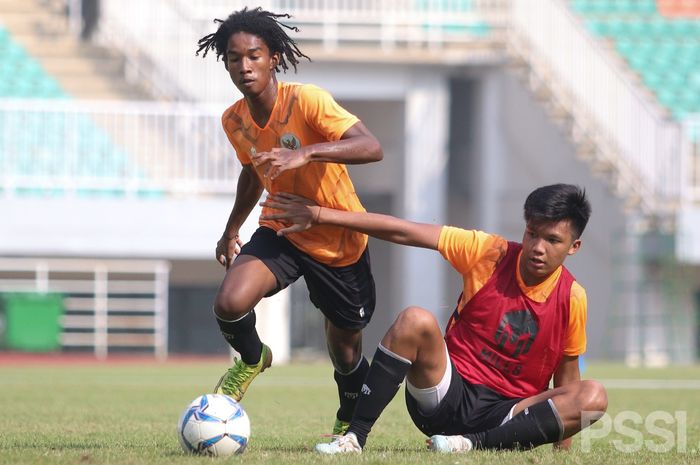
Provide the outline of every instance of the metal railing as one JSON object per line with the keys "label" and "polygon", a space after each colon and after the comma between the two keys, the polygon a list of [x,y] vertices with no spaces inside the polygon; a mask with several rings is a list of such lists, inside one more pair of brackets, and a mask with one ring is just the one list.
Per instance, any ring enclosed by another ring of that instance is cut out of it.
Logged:
{"label": "metal railing", "polygon": [[0,258],[0,292],[58,293],[63,295],[64,313],[61,320],[61,347],[68,349],[91,349],[97,358],[105,359],[112,350],[150,351],[159,359],[167,358],[168,348],[168,294],[170,265],[167,261],[154,260],[23,259],[19,258]]}
{"label": "metal railing", "polygon": [[681,137],[679,124],[665,118],[642,93],[640,85],[631,82],[629,75],[607,50],[585,31],[583,24],[568,8],[566,3],[559,0],[530,0],[512,2],[512,42],[526,55],[526,59],[535,72],[550,83],[555,96],[571,115],[578,133],[594,142],[600,157],[614,167],[618,189],[624,194],[631,194],[638,198],[647,213],[667,212],[676,208],[681,192]]}
{"label": "metal railing", "polygon": [[[322,42],[325,47],[333,49],[341,43],[365,42],[375,44],[382,49],[390,51],[402,44],[413,46],[431,46],[445,44],[460,44],[471,43],[500,31],[506,26],[507,10],[510,0],[397,0],[379,1],[357,0],[267,0],[258,5],[271,11],[290,14],[291,18],[283,20],[291,25],[300,25],[299,40]],[[198,22],[210,23],[214,17],[224,19],[227,15],[249,4],[243,1],[203,0],[196,2],[173,0],[187,16]]]}
{"label": "metal railing", "polygon": [[683,176],[682,185],[682,200],[684,205],[696,205],[700,204],[700,115],[685,119],[683,126],[683,141],[684,141],[682,154],[683,166],[682,172]]}
{"label": "metal railing", "polygon": [[[423,47],[431,52],[434,48],[477,43],[481,37],[471,27],[486,25],[490,39],[509,29],[509,43],[517,43],[533,70],[551,86],[555,99],[574,117],[574,138],[594,141],[599,162],[614,168],[615,176],[613,188],[638,200],[647,212],[673,209],[682,194],[700,202],[700,179],[685,172],[693,161],[681,158],[692,151],[695,143],[683,137],[678,123],[665,118],[612,53],[608,52],[603,42],[587,33],[580,19],[569,10],[566,2],[559,0],[387,0],[262,0],[255,4],[273,11],[292,14],[289,23],[300,25],[299,40],[313,42],[340,53],[357,41],[372,45],[380,53],[395,54],[398,47]],[[221,95],[230,95],[230,102],[238,96],[217,60],[194,56],[197,40],[217,27],[211,22],[247,5],[243,0],[102,0],[101,36],[125,53],[131,73],[148,81],[164,95],[208,101],[221,100]]]}
{"label": "metal railing", "polygon": [[221,127],[221,108],[217,109],[196,105],[146,102],[114,102],[59,100],[0,100],[0,186],[2,195],[15,195],[19,192],[30,190],[61,194],[114,193],[118,195],[229,195],[234,192],[240,167],[234,152]]}
{"label": "metal railing", "polygon": [[[316,1],[308,0],[263,0],[255,4],[272,11],[291,14],[293,18],[284,21],[300,27],[301,32],[291,34],[297,40],[317,43],[332,52],[339,47],[361,43],[390,58],[397,48],[425,49],[434,54],[436,48],[462,44],[465,56],[476,54],[473,48],[466,45],[501,37],[506,25],[509,0],[391,0],[387,1],[345,0]],[[232,85],[222,70],[223,64],[212,58],[204,60],[195,56],[198,39],[216,30],[213,18],[225,19],[232,12],[250,4],[243,1],[202,0],[196,1],[166,0],[102,0],[100,31],[101,40],[117,48],[125,55],[132,74],[149,82],[151,87],[172,98],[215,101],[232,94]]]}

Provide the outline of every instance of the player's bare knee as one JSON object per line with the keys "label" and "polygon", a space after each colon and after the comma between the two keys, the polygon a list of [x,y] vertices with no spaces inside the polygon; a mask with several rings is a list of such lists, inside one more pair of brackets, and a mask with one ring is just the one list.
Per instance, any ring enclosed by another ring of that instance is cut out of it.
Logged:
{"label": "player's bare knee", "polygon": [[607,393],[604,386],[600,382],[593,380],[585,380],[581,382],[581,396],[583,400],[583,410],[590,411],[603,412],[607,411],[608,403]]}
{"label": "player's bare knee", "polygon": [[391,338],[395,340],[415,339],[417,337],[422,337],[427,333],[431,332],[436,326],[436,322],[434,316],[428,311],[422,308],[414,306],[409,306],[400,313],[389,331]]}
{"label": "player's bare knee", "polygon": [[241,298],[234,293],[229,293],[219,292],[215,298],[214,309],[215,314],[220,318],[224,320],[234,320],[240,318],[252,309],[252,305],[243,302]]}

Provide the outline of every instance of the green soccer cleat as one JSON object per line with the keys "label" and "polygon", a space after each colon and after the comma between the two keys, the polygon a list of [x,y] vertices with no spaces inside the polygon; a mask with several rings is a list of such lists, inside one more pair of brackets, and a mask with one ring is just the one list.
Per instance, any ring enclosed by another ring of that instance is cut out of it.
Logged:
{"label": "green soccer cleat", "polygon": [[254,365],[249,365],[238,359],[235,359],[234,364],[221,378],[215,388],[213,393],[226,395],[237,401],[241,400],[245,392],[250,384],[256,376],[272,365],[272,353],[270,349],[267,345],[263,344],[262,348],[260,361]]}
{"label": "green soccer cleat", "polygon": [[332,433],[333,436],[340,436],[345,435],[345,434],[348,430],[350,423],[336,418],[333,428]]}

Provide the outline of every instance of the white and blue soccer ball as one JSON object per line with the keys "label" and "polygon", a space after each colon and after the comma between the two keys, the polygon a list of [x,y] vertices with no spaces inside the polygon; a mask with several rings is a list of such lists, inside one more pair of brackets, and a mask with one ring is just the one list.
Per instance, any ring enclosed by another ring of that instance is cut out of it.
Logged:
{"label": "white and blue soccer ball", "polygon": [[191,402],[182,414],[178,424],[178,436],[183,449],[189,453],[213,456],[227,456],[244,452],[248,443],[250,435],[250,419],[240,404],[228,396],[220,394],[206,394],[198,397]]}

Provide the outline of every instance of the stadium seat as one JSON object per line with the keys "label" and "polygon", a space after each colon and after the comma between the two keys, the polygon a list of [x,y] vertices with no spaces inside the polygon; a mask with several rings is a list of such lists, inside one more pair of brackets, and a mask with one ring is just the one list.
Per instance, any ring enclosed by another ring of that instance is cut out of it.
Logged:
{"label": "stadium seat", "polygon": [[612,43],[616,51],[625,59],[632,70],[639,74],[641,81],[656,94],[658,102],[667,108],[670,114],[679,119],[700,111],[700,77],[700,20],[696,18],[666,17],[659,13],[656,0],[570,0],[571,9],[582,17],[587,29],[592,35],[603,38]]}
{"label": "stadium seat", "polygon": [[[69,117],[62,113],[22,113],[14,116],[0,111],[0,129],[14,137],[0,137],[0,166],[5,174],[25,176],[63,177],[76,174],[93,179],[120,179],[128,174],[139,173],[138,167],[132,166],[129,156],[114,143],[109,135],[90,118],[86,116]],[[45,71],[40,62],[29,55],[23,47],[15,42],[7,30],[0,25],[0,98],[21,98],[64,99],[70,97],[61,87],[55,78]],[[47,186],[18,189],[16,194],[30,196],[59,196],[67,193],[62,189]],[[124,189],[104,188],[78,189],[77,195],[84,196],[115,197],[124,195]],[[153,197],[162,194],[157,190],[144,192],[145,197]]]}
{"label": "stadium seat", "polygon": [[[476,37],[483,37],[489,34],[491,28],[486,22],[477,22],[470,24],[465,24],[461,22],[446,23],[441,23],[439,27],[443,33],[454,35],[458,34]],[[432,9],[438,8],[442,10],[454,10],[463,12],[473,10],[473,0],[464,0],[457,2],[450,0],[415,0],[415,4],[418,9],[428,12]],[[436,26],[430,23],[425,23],[422,27],[426,30],[432,29]]]}
{"label": "stadium seat", "polygon": [[640,14],[652,14],[656,12],[656,5],[655,0],[574,0],[572,3],[572,9],[578,13],[582,14],[617,15]]}

